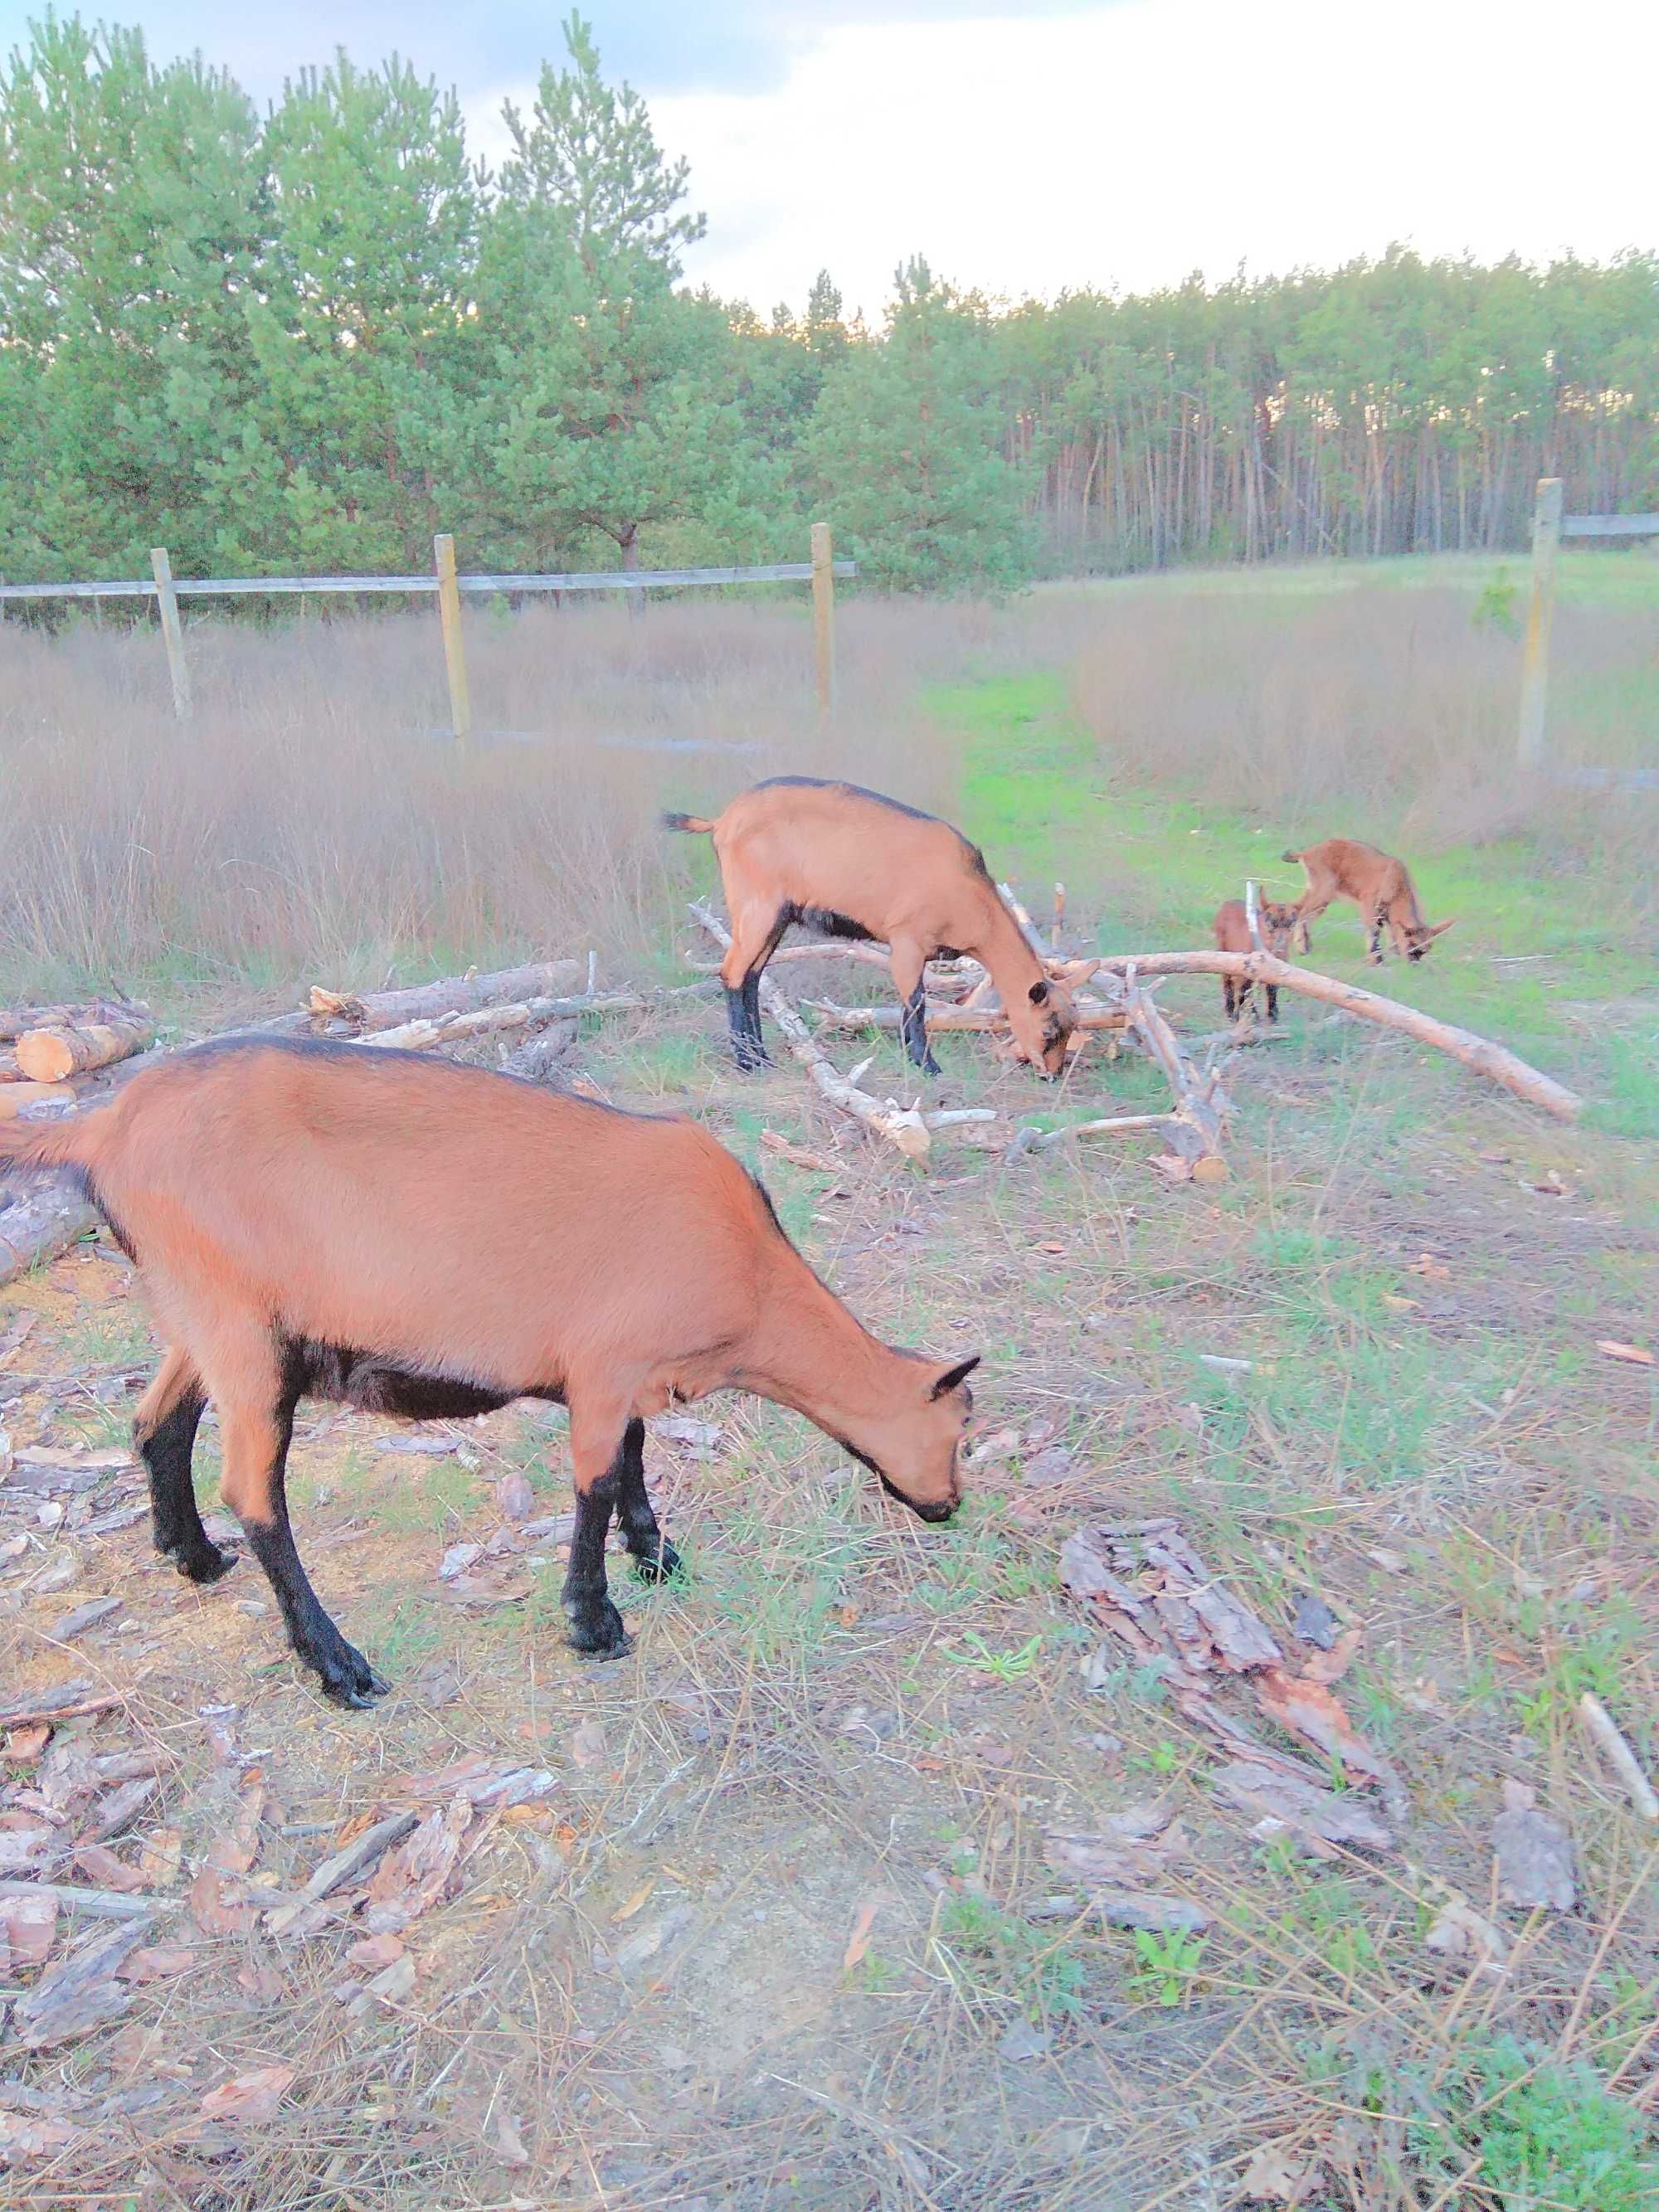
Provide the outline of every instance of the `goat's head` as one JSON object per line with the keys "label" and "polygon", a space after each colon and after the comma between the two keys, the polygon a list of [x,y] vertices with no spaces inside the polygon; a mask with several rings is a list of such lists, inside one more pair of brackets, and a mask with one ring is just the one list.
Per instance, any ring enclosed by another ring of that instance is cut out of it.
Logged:
{"label": "goat's head", "polygon": [[1455,916],[1436,926],[1418,925],[1407,927],[1403,933],[1405,954],[1409,961],[1415,963],[1425,957],[1433,940],[1455,925]]}
{"label": "goat's head", "polygon": [[979,1363],[979,1354],[942,1368],[929,1360],[907,1358],[907,1367],[914,1369],[914,1389],[907,1374],[898,1402],[862,1429],[864,1448],[849,1444],[855,1456],[878,1475],[885,1490],[925,1521],[937,1522],[950,1519],[961,1500],[958,1459],[974,1402],[966,1379]]}
{"label": "goat's head", "polygon": [[1069,988],[1059,980],[1047,975],[1030,984],[1026,993],[1016,995],[1006,1009],[1012,1039],[1012,1057],[1034,1066],[1048,1079],[1059,1076],[1065,1066],[1068,1041],[1076,1024],[1076,1012]]}
{"label": "goat's head", "polygon": [[1299,905],[1295,902],[1282,903],[1263,900],[1259,906],[1259,917],[1263,944],[1268,951],[1282,959],[1289,956],[1301,918]]}

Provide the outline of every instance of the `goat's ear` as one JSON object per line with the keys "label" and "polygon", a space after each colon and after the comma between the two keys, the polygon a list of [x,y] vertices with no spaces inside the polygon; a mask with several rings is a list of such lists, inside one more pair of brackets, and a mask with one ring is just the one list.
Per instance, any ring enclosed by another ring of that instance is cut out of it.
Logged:
{"label": "goat's ear", "polygon": [[1045,977],[1030,986],[1029,997],[1031,1004],[1040,1006],[1048,1001],[1050,993],[1050,984]]}
{"label": "goat's ear", "polygon": [[1454,926],[1457,918],[1454,917],[1430,928],[1426,935],[1431,939],[1436,938]]}
{"label": "goat's ear", "polygon": [[966,1360],[945,1370],[934,1382],[930,1395],[932,1401],[937,1401],[959,1387],[981,1363],[981,1355],[975,1354]]}

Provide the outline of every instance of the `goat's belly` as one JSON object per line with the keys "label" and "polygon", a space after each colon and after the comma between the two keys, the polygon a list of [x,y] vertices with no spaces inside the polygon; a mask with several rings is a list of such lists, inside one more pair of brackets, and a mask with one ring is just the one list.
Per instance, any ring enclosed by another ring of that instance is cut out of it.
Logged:
{"label": "goat's belly", "polygon": [[414,1419],[460,1419],[495,1411],[519,1395],[480,1385],[459,1377],[408,1369],[382,1355],[342,1345],[299,1342],[289,1347],[289,1380],[300,1395],[343,1402],[355,1409]]}

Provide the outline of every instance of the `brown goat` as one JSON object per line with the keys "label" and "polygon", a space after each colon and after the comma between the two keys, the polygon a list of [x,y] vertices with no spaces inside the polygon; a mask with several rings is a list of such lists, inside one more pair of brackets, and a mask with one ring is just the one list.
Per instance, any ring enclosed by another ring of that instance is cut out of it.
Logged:
{"label": "brown goat", "polygon": [[1366,843],[1334,837],[1299,852],[1287,851],[1283,859],[1302,864],[1308,885],[1299,902],[1297,945],[1306,950],[1306,924],[1339,898],[1349,899],[1359,908],[1370,935],[1369,960],[1375,965],[1382,963],[1382,932],[1386,921],[1395,954],[1416,963],[1424,957],[1432,940],[1454,925],[1451,920],[1432,927],[1425,923],[1409,872],[1402,861]]}
{"label": "brown goat", "polygon": [[191,1451],[205,1402],[218,1409],[223,1489],[278,1597],[294,1649],[337,1702],[360,1706],[386,1686],[321,1607],[296,1554],[285,1500],[285,1467],[296,1403],[307,1395],[413,1419],[474,1416],[524,1395],[568,1404],[577,1513],[562,1599],[573,1645],[609,1657],[627,1650],[623,1625],[607,1593],[603,1548],[613,1510],[641,1574],[657,1581],[679,1565],[648,1504],[642,1468],[645,1418],[722,1388],[740,1388],[794,1408],[841,1443],[924,1520],[947,1519],[959,1501],[957,1462],[975,1358],[949,1363],[888,1347],[861,1327],[789,1243],[761,1186],[711,1137],[688,1120],[633,1115],[487,1072],[392,1052],[313,1042],[260,1041],[203,1046],[136,1077],[107,1109],[44,1127],[14,1121],[0,1130],[0,1165],[70,1169],[137,1266],[167,1353],[134,1425],[149,1484],[155,1545],[193,1582],[212,1583],[232,1564],[204,1533],[192,1492]]}
{"label": "brown goat", "polygon": [[902,1034],[911,1060],[931,1074],[939,1073],[926,1034],[924,971],[930,957],[968,954],[982,963],[1000,993],[1012,1034],[1014,1055],[1053,1077],[1062,1070],[1075,1015],[1068,990],[1049,975],[993,883],[981,852],[950,824],[854,784],[780,776],[739,794],[714,821],[673,812],[661,817],[666,828],[713,836],[731,922],[732,941],[720,968],[736,1061],[745,1072],[766,1061],[757,999],[759,977],[790,924],[798,921],[829,935],[887,942],[893,978],[902,1004]]}
{"label": "brown goat", "polygon": [[[1296,904],[1261,901],[1257,908],[1263,946],[1280,958],[1286,957],[1299,922],[1298,908]],[[1212,920],[1212,934],[1217,949],[1225,952],[1249,953],[1254,950],[1245,902],[1235,898],[1221,904]],[[1254,1011],[1255,984],[1238,978],[1224,975],[1222,980],[1225,1013],[1229,1021]],[[1278,987],[1269,983],[1265,986],[1268,1023],[1277,1023]]]}

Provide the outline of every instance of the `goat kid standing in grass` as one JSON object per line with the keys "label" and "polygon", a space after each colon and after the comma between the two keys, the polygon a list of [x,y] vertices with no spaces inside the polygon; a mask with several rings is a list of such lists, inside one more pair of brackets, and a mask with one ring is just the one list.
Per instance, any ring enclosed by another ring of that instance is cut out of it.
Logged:
{"label": "goat kid standing in grass", "polygon": [[470,1417],[530,1396],[568,1405],[577,1513],[562,1601],[575,1648],[612,1657],[629,1643],[607,1589],[604,1546],[613,1511],[640,1573],[655,1582],[679,1566],[649,1504],[642,1470],[645,1418],[723,1388],[744,1389],[802,1413],[879,1476],[885,1488],[927,1521],[947,1520],[959,1502],[958,1449],[972,1407],[966,1380],[977,1358],[948,1363],[885,1346],[862,1328],[790,1244],[761,1185],[708,1133],[685,1119],[633,1115],[498,1074],[407,1054],[316,1042],[260,1041],[198,1047],[135,1078],[110,1106],[57,1124],[0,1126],[0,1164],[72,1172],[136,1263],[167,1353],[134,1424],[149,1485],[155,1545],[193,1582],[212,1583],[233,1563],[205,1534],[192,1489],[191,1449],[205,1403],[216,1407],[222,1444],[222,1491],[277,1595],[294,1649],[337,1702],[362,1707],[387,1686],[324,1611],[297,1557],[284,1492],[295,1408],[308,1395],[411,1419]]}
{"label": "goat kid standing in grass", "polygon": [[1297,950],[1308,951],[1307,923],[1340,897],[1358,906],[1370,935],[1368,959],[1372,965],[1382,963],[1382,933],[1386,921],[1395,953],[1414,963],[1422,960],[1434,939],[1454,926],[1453,919],[1431,927],[1425,922],[1409,872],[1402,861],[1359,841],[1334,837],[1300,851],[1286,850],[1282,858],[1302,864],[1308,885],[1298,904]]}
{"label": "goat kid standing in grass", "polygon": [[[1258,905],[1258,916],[1263,947],[1281,959],[1286,958],[1293,939],[1300,927],[1301,917],[1297,904],[1261,901]],[[1245,954],[1255,951],[1245,902],[1236,899],[1223,902],[1212,921],[1216,947],[1222,951]],[[1255,983],[1225,975],[1222,979],[1225,1017],[1230,1020],[1254,1012]],[[1278,988],[1270,982],[1265,986],[1269,1024],[1277,1023]]]}
{"label": "goat kid standing in grass", "polygon": [[1048,974],[993,883],[981,852],[954,828],[937,818],[853,784],[781,776],[752,787],[712,820],[672,812],[661,817],[667,829],[713,836],[732,936],[720,968],[736,1061],[744,1073],[767,1062],[759,1013],[758,979],[787,930],[798,921],[830,936],[887,942],[894,981],[902,1004],[902,1034],[910,1060],[929,1074],[939,1073],[926,1032],[925,969],[929,959],[970,955],[985,967],[1001,997],[1012,1036],[1012,1055],[1053,1078],[1062,1072],[1075,1015],[1069,992]]}

